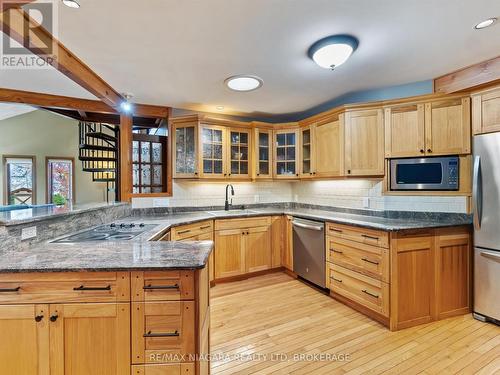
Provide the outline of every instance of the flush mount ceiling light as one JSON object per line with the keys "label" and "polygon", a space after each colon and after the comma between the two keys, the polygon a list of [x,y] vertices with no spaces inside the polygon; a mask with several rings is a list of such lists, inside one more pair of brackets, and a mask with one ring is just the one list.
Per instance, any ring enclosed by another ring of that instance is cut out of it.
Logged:
{"label": "flush mount ceiling light", "polygon": [[216,110],[220,111],[224,110],[224,106],[220,105],[218,105],[217,107],[216,105]]}
{"label": "flush mount ceiling light", "polygon": [[478,30],[486,28],[494,24],[497,20],[497,18],[495,17],[493,17],[480,22],[474,26],[475,27],[473,28]]}
{"label": "flush mount ceiling light", "polygon": [[80,4],[75,0],[62,0],[63,4],[71,8],[79,8],[80,6]]}
{"label": "flush mount ceiling light", "polygon": [[228,78],[224,81],[228,88],[232,90],[242,92],[246,92],[255,90],[259,88],[263,85],[263,80],[257,76],[245,75],[237,75]]}
{"label": "flush mount ceiling light", "polygon": [[358,39],[352,36],[343,34],[341,35],[334,35],[326,37],[314,43],[308,50],[308,56],[322,68],[333,69],[343,64],[357,48],[359,43]]}

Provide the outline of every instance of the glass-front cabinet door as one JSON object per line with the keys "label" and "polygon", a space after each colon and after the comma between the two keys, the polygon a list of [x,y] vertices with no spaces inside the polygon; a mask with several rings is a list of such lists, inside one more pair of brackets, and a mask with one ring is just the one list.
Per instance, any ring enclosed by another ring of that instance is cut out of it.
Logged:
{"label": "glass-front cabinet door", "polygon": [[227,177],[234,179],[241,178],[250,178],[250,139],[251,137],[250,130],[231,128],[228,131],[229,145],[228,149],[229,153],[228,158],[228,166]]}
{"label": "glass-front cabinet door", "polygon": [[201,150],[200,155],[200,177],[207,178],[223,178],[227,177],[227,172],[225,152],[226,128],[219,126],[205,125],[201,124],[200,127],[200,146]]}
{"label": "glass-front cabinet door", "polygon": [[298,167],[298,151],[297,153],[298,130],[279,130],[275,132],[275,146],[274,150],[275,154],[275,171],[274,169],[275,178],[281,178],[285,179],[296,178],[299,176]]}
{"label": "glass-front cabinet door", "polygon": [[312,141],[314,128],[312,126],[303,128],[300,131],[300,178],[312,178],[315,173],[314,169],[315,167],[315,163],[314,152],[313,148],[314,146]]}
{"label": "glass-front cabinet door", "polygon": [[273,151],[272,147],[273,141],[272,130],[266,129],[255,129],[255,179],[272,179],[272,174],[273,166],[272,159]]}
{"label": "glass-front cabinet door", "polygon": [[174,140],[173,164],[174,166],[174,178],[198,178],[198,163],[197,159],[198,153],[198,140],[197,138],[198,122],[189,122],[191,123],[179,124],[174,124],[173,128]]}

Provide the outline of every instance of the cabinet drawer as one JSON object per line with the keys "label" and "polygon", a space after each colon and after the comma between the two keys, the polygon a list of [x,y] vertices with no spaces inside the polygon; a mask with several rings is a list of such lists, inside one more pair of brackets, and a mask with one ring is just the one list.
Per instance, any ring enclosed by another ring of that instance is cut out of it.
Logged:
{"label": "cabinet drawer", "polygon": [[5,274],[0,275],[0,303],[8,304],[13,303],[54,303],[77,302],[117,302],[130,300],[130,284],[128,272],[67,272],[65,273],[27,273]]}
{"label": "cabinet drawer", "polygon": [[334,264],[328,263],[328,277],[330,290],[364,306],[385,316],[389,317],[389,284],[383,282],[366,276],[356,272]]}
{"label": "cabinet drawer", "polygon": [[194,275],[193,271],[143,271],[131,273],[131,287],[132,301],[157,301],[161,300],[168,301],[185,300],[194,299]]}
{"label": "cabinet drawer", "polygon": [[195,301],[166,301],[161,302],[132,302],[132,364],[155,363],[182,362],[189,360],[189,355],[195,355]]}
{"label": "cabinet drawer", "polygon": [[195,364],[191,362],[189,363],[176,363],[168,364],[146,365],[132,365],[132,375],[190,375],[195,375]]}
{"label": "cabinet drawer", "polygon": [[387,232],[375,230],[332,223],[327,223],[327,235],[332,236],[338,238],[342,238],[366,244],[388,248],[389,246],[389,235]]}
{"label": "cabinet drawer", "polygon": [[216,220],[215,225],[215,230],[237,229],[246,228],[258,227],[263,226],[271,226],[271,217],[255,217],[253,218],[230,219]]}
{"label": "cabinet drawer", "polygon": [[389,282],[389,250],[385,248],[374,246],[339,238],[327,236],[327,257],[328,261],[356,271],[368,276],[387,282]]}
{"label": "cabinet drawer", "polygon": [[213,230],[213,219],[204,221],[192,224],[175,227],[171,229],[171,241],[177,241],[205,233],[211,233]]}

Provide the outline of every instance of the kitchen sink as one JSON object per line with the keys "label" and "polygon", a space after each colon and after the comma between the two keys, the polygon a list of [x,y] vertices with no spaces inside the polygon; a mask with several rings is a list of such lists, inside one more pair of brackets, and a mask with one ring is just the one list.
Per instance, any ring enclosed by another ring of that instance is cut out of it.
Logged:
{"label": "kitchen sink", "polygon": [[238,215],[255,214],[260,212],[258,211],[246,209],[233,209],[226,211],[227,210],[209,211],[206,212],[214,216],[229,216],[233,215],[237,216]]}

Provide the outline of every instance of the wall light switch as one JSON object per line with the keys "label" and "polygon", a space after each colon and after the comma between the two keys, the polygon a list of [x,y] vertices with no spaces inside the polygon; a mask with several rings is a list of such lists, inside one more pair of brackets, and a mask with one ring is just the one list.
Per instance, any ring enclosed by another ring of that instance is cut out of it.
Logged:
{"label": "wall light switch", "polygon": [[36,226],[32,226],[34,227],[23,228],[21,232],[21,240],[25,240],[36,237],[37,235],[37,228]]}
{"label": "wall light switch", "polygon": [[363,208],[369,208],[370,206],[370,201],[369,197],[363,197]]}

